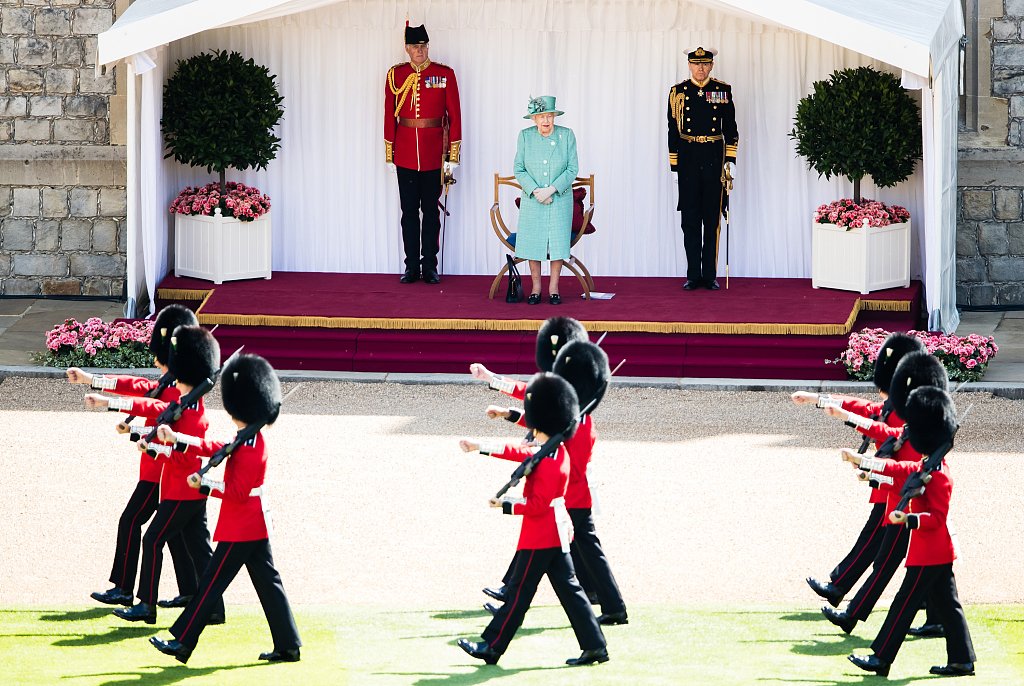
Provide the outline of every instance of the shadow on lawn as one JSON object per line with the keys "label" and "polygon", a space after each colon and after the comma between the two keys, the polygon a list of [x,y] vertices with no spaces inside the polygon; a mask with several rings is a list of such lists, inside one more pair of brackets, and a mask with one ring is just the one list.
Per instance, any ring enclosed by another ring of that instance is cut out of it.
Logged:
{"label": "shadow on lawn", "polygon": [[502,678],[521,673],[536,671],[546,671],[572,668],[565,666],[551,666],[505,669],[497,665],[478,665],[474,671],[467,673],[444,674],[440,673],[425,674],[421,672],[377,672],[379,676],[390,675],[408,677],[421,677],[414,682],[415,686],[467,686],[484,683],[492,679]]}
{"label": "shadow on lawn", "polygon": [[[427,635],[407,636],[399,636],[398,640],[437,639],[442,639],[446,638],[451,639],[447,642],[452,646],[457,647],[455,642],[458,638],[459,632],[447,632],[449,633]],[[516,632],[516,636],[533,635],[545,631],[553,631],[561,629],[566,627],[520,627]],[[473,633],[469,631],[460,632],[464,637]],[[453,634],[458,637],[452,638]]]}
{"label": "shadow on lawn", "polygon": [[124,686],[143,683],[157,686],[176,683],[191,678],[230,670],[245,669],[263,666],[266,662],[261,665],[251,664],[220,667],[190,668],[183,665],[163,666],[152,666],[143,668],[137,672],[116,672],[85,674],[63,677],[67,679],[80,679],[84,677],[113,677],[117,679],[103,682],[101,686]]}
{"label": "shadow on lawn", "polygon": [[75,621],[95,619],[112,615],[113,606],[108,607],[97,607],[84,610],[77,610],[46,613],[40,614],[39,620],[56,622],[65,621]]}
{"label": "shadow on lawn", "polygon": [[937,678],[930,675],[899,679],[881,678],[873,674],[864,672],[863,674],[849,674],[854,677],[860,676],[862,681],[852,681],[848,680],[838,681],[810,678],[802,679],[798,678],[764,677],[756,680],[760,683],[805,684],[816,686],[849,686],[853,684],[860,684],[864,686],[872,686],[880,683],[886,686],[908,686],[923,681],[929,681]]}
{"label": "shadow on lawn", "polygon": [[112,628],[103,634],[85,634],[72,638],[64,638],[53,643],[54,646],[69,647],[102,645],[128,639],[140,638],[154,634],[154,629],[150,627],[125,626]]}

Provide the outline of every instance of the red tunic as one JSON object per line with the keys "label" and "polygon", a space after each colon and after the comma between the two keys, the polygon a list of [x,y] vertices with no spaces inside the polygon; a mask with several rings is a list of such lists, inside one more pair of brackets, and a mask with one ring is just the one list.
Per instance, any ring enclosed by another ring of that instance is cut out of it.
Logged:
{"label": "red tunic", "polygon": [[[565,497],[565,502],[567,509],[590,509],[592,505],[592,498],[587,475],[587,471],[596,441],[597,432],[594,428],[591,415],[585,415],[579,424],[573,437],[564,442],[570,462],[570,472]],[[521,414],[517,424],[525,428],[525,415]]]}
{"label": "red tunic", "polygon": [[[897,427],[875,421],[868,429],[857,429],[862,433],[872,438],[877,444],[881,444],[890,437],[897,438],[902,434],[903,430],[902,426],[903,422],[899,420],[901,425]],[[901,498],[899,494],[901,485],[895,483],[891,486],[882,484],[878,489],[870,489],[884,495],[886,504],[884,524],[891,525],[888,516],[895,508]],[[922,455],[913,448],[909,441],[905,441],[902,446],[893,456],[895,461],[917,464],[921,461]],[[892,412],[889,417],[894,417],[896,412]]]}
{"label": "red tunic", "polygon": [[[112,375],[116,380],[116,387],[110,391],[123,396],[144,396],[158,386],[159,381],[139,377],[123,375]],[[143,452],[140,459],[139,481],[156,483],[160,481],[162,465],[158,462]],[[176,386],[170,384],[161,394],[158,399],[170,403],[176,401],[180,398],[180,392]],[[144,426],[152,427],[155,423],[155,418],[147,417]]]}
{"label": "red tunic", "polygon": [[[952,481],[948,474],[948,468],[944,460],[942,467],[932,473],[931,479],[922,495],[910,501],[910,513],[919,515],[919,527],[912,530],[905,566],[925,566],[951,564],[956,557],[951,537],[947,525],[947,519],[952,489]],[[887,461],[882,473],[894,478],[894,489],[898,491],[912,473],[919,471],[922,463]]]}
{"label": "red tunic", "polygon": [[[225,490],[211,489],[210,495],[223,500],[213,540],[235,542],[264,540],[270,537],[262,502],[262,495],[252,495],[253,489],[261,488],[264,483],[267,461],[266,448],[262,433],[258,433],[254,440],[241,445],[227,458],[224,475]],[[226,443],[204,440],[193,449],[200,455],[211,456]]]}
{"label": "red tunic", "polygon": [[[842,396],[842,409],[865,417],[880,416],[882,409],[883,403],[852,397]],[[886,493],[879,489],[871,488],[869,492],[869,502],[873,504],[886,502]],[[885,420],[886,425],[896,428],[901,428],[904,423],[893,410]],[[885,441],[875,441],[876,450]]]}
{"label": "red tunic", "polygon": [[[173,451],[169,457],[158,454],[153,460],[162,465],[160,484],[160,500],[198,500],[206,497],[188,485],[187,478],[201,467],[200,457]],[[170,426],[174,431],[201,438],[205,436],[209,424],[205,414],[205,407],[202,397],[196,404],[184,410],[179,420]],[[165,401],[147,398],[136,398],[133,404],[133,408],[124,412],[155,420],[170,404]],[[144,459],[151,459],[144,455]]]}
{"label": "red tunic", "polygon": [[[553,456],[542,459],[532,473],[526,477],[523,494],[526,502],[514,504],[512,514],[524,516],[521,531],[516,550],[535,550],[561,547],[552,501],[565,495],[569,474],[569,460],[564,446],[560,446]],[[493,454],[494,457],[520,462],[531,456],[535,450],[526,447],[506,446],[501,452]]]}
{"label": "red tunic", "polygon": [[[440,63],[430,62],[417,72],[411,63],[397,64],[389,70],[384,89],[384,122],[385,162],[394,162],[397,166],[418,171],[429,171],[441,168],[444,154],[444,131],[442,121],[447,121],[450,161],[458,163],[461,141],[461,114],[458,88],[454,70]],[[427,126],[418,128],[400,123],[399,118],[409,120],[420,120]]]}

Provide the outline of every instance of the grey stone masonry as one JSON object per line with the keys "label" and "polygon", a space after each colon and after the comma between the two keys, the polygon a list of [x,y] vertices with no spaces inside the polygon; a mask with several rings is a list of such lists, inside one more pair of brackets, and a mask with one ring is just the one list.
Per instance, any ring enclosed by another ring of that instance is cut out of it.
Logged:
{"label": "grey stone masonry", "polygon": [[[94,65],[98,34],[108,29],[115,20],[115,6],[121,12],[130,4],[124,0],[0,0],[0,295],[57,295],[122,296],[125,280],[127,170],[125,147],[111,145],[111,111],[119,115],[117,131],[124,131],[124,107],[114,67],[98,75]],[[120,108],[110,106],[115,95]]]}
{"label": "grey stone masonry", "polygon": [[[956,247],[957,300],[959,306],[979,307],[1024,305],[1021,284],[1024,279],[1024,210],[1022,206],[1022,186],[973,188],[960,186],[958,190],[960,214],[958,220]],[[998,183],[1010,180],[995,179]],[[1024,184],[1024,177],[1016,181]]]}

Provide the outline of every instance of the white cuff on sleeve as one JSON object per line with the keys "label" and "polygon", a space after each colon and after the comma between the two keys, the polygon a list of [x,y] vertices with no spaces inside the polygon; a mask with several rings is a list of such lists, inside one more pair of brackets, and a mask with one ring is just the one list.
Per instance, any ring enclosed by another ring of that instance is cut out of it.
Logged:
{"label": "white cuff on sleeve", "polygon": [[516,385],[516,380],[506,377],[502,377],[494,376],[489,383],[489,387],[493,389],[509,395],[514,392]]}
{"label": "white cuff on sleeve", "polygon": [[860,469],[873,472],[881,472],[884,468],[886,463],[885,460],[865,456],[861,458]]}
{"label": "white cuff on sleeve", "polygon": [[125,411],[132,412],[134,405],[134,399],[131,397],[113,397],[111,398],[107,398],[108,406],[108,410],[113,411]]}
{"label": "white cuff on sleeve", "polygon": [[104,390],[112,390],[116,388],[117,382],[116,378],[107,376],[100,374],[93,374],[91,381],[91,387],[95,389]]}

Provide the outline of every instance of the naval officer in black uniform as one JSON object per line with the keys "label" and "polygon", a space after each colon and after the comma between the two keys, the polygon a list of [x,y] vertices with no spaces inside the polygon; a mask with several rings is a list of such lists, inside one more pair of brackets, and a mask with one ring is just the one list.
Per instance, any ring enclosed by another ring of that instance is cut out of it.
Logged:
{"label": "naval officer in black uniform", "polygon": [[677,207],[680,211],[687,265],[686,280],[682,289],[692,290],[702,287],[719,290],[716,274],[718,243],[721,219],[729,200],[724,192],[724,179],[727,168],[730,176],[737,156],[738,134],[731,85],[710,77],[714,58],[713,52],[700,47],[687,55],[691,78],[672,87],[668,99],[668,143],[670,168],[678,175],[679,198]]}

